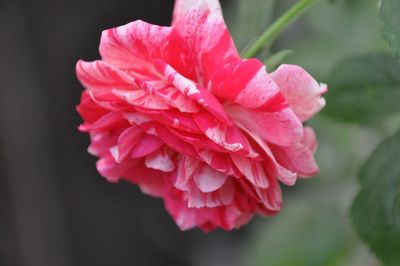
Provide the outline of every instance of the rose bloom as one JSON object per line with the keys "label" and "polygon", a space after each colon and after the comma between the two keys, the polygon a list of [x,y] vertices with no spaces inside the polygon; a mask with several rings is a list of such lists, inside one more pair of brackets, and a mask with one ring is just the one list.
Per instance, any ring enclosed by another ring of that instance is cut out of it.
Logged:
{"label": "rose bloom", "polygon": [[116,182],[122,179],[137,184],[144,193],[164,200],[165,207],[182,230],[198,227],[205,231],[221,228],[230,230],[245,224],[256,214],[270,216],[280,212],[282,205],[280,182],[289,186],[294,185],[297,179],[315,175],[319,170],[313,156],[317,143],[313,129],[302,125],[326,104],[321,95],[328,89],[325,85],[317,83],[306,71],[296,65],[282,65],[275,72],[268,74],[264,65],[258,59],[241,59],[223,20],[220,4],[217,0],[176,0],[171,27],[165,27],[137,21],[115,28],[103,31],[100,43],[101,60],[91,62],[79,61],[76,67],[77,77],[85,88],[77,109],[85,122],[78,129],[90,134],[91,143],[87,151],[98,158],[97,169],[109,182]]}

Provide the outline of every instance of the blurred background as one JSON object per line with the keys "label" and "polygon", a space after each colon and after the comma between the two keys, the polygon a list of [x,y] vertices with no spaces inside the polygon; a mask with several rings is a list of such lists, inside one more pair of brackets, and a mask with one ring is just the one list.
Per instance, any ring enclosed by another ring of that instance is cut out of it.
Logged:
{"label": "blurred background", "polygon": [[[132,265],[255,266],[380,265],[354,233],[348,217],[349,207],[358,190],[358,185],[355,177],[361,163],[374,149],[383,137],[394,132],[393,122],[381,123],[377,130],[335,122],[322,113],[310,122],[319,137],[319,148],[316,157],[321,169],[319,176],[308,180],[300,180],[296,186],[284,189],[285,204],[282,213],[273,218],[257,218],[240,230],[229,232],[218,231],[206,234],[198,230],[181,232],[164,209],[162,201],[143,195],[137,187],[127,183],[109,184],[96,172],[95,161],[86,151],[89,141],[88,136],[77,131],[80,119],[74,108],[79,103],[82,87],[76,79],[74,70],[77,59],[94,60],[99,58],[98,47],[101,31],[139,19],[159,25],[169,25],[174,1],[158,0],[68,0],[0,0],[0,256],[0,266]],[[272,47],[271,52],[287,49],[294,50],[283,62],[301,65],[320,81],[327,82],[334,65],[347,56],[386,50],[378,29],[375,0],[322,1],[286,31]],[[289,0],[269,1],[255,0],[222,0],[225,17],[239,47],[242,48],[274,19],[296,1]],[[399,121],[398,116],[389,121]]]}

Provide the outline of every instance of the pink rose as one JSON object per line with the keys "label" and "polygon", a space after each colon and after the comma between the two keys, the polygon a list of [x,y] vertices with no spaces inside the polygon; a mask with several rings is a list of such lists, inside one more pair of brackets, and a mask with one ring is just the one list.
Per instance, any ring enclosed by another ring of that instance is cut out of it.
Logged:
{"label": "pink rose", "polygon": [[90,133],[91,143],[87,151],[98,158],[97,169],[110,183],[123,179],[136,184],[148,195],[163,198],[167,210],[182,230],[200,227],[205,232],[220,227],[228,231],[247,223],[256,213],[269,216],[279,212],[283,203],[279,181],[287,185],[294,185],[298,177],[308,177],[318,173],[318,167],[313,157],[317,144],[313,130],[301,124],[319,111],[326,104],[321,96],[327,90],[326,86],[318,83],[301,67],[284,64],[271,74],[267,74],[265,67],[258,59],[241,59],[223,20],[218,0],[176,0],[172,26],[164,27],[137,21],[102,32],[100,47],[101,60],[90,62],[78,61],[76,68],[77,77],[86,89],[82,94],[81,102],[77,108],[84,121],[79,130]]}

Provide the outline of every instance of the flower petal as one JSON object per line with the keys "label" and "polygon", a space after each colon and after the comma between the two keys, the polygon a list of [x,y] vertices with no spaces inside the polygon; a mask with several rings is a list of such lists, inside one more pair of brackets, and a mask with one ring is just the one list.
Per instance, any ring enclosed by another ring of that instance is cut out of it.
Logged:
{"label": "flower petal", "polygon": [[209,92],[198,85],[192,81],[186,78],[165,62],[161,60],[155,60],[156,67],[160,73],[164,75],[165,79],[167,80],[176,88],[182,93],[186,95],[190,98],[194,100],[214,115],[224,123],[231,124],[230,120],[226,115],[223,108],[217,99]]}
{"label": "flower petal", "polygon": [[305,121],[311,118],[316,113],[320,111],[325,105],[325,99],[321,95],[327,91],[327,86],[324,84],[318,84],[316,80],[301,67],[294,65],[281,65],[275,72],[271,73],[271,77],[279,87],[289,104],[301,121]]}
{"label": "flower petal", "polygon": [[152,109],[157,110],[167,110],[171,107],[160,99],[150,94],[143,90],[129,90],[131,91],[113,89],[112,94],[131,105],[136,107]]}
{"label": "flower petal", "polygon": [[225,104],[225,110],[229,116],[246,127],[249,130],[256,133],[264,139],[278,145],[289,146],[301,140],[302,136],[302,126],[301,122],[289,107],[287,102],[277,86],[267,73],[264,65],[258,59],[251,59],[249,60],[239,60],[226,65],[222,68],[213,76],[211,90],[218,98],[232,104]]}
{"label": "flower petal", "polygon": [[289,107],[287,107],[277,112],[260,112],[252,110],[236,105],[230,105],[225,107],[226,111],[232,119],[243,125],[248,131],[253,132],[268,142],[283,146],[291,146],[300,141],[303,137],[303,126],[301,122]]}
{"label": "flower petal", "polygon": [[[297,174],[285,168],[278,163],[275,158],[273,153],[266,142],[257,135],[249,131],[244,127],[239,124],[237,125],[248,134],[250,139],[252,139],[257,145],[263,152],[265,156],[264,157],[264,164],[267,169],[271,170],[278,179],[283,183],[290,186],[294,185],[297,179]],[[262,154],[261,152],[258,153]]]}
{"label": "flower petal", "polygon": [[111,91],[112,88],[127,89],[137,89],[137,86],[133,77],[129,75],[125,72],[117,68],[112,66],[105,62],[99,60],[91,62],[86,62],[82,60],[79,60],[76,66],[76,73],[79,80],[85,88],[92,90],[107,90]]}
{"label": "flower petal", "polygon": [[182,18],[197,5],[201,2],[200,4],[204,5],[206,4],[211,11],[217,13],[221,14],[221,7],[218,0],[176,0],[175,3],[173,13],[173,25],[177,21]]}
{"label": "flower petal", "polygon": [[236,154],[232,153],[230,155],[232,159],[236,166],[239,170],[254,186],[262,188],[268,188],[269,184],[270,183],[266,173],[261,163],[261,162],[249,159],[249,158]]}
{"label": "flower petal", "polygon": [[140,140],[132,149],[130,156],[132,158],[139,158],[144,157],[152,153],[158,149],[164,144],[158,137],[151,135],[149,135],[145,134]]}
{"label": "flower petal", "polygon": [[308,133],[304,134],[305,138],[300,142],[290,147],[284,147],[273,145],[270,146],[278,162],[283,166],[293,172],[297,172],[300,177],[310,177],[316,175],[319,171],[319,169],[314,158],[312,150],[306,145],[301,142],[317,143],[315,142],[317,141],[308,139],[313,137],[308,129]]}
{"label": "flower petal", "polygon": [[206,193],[215,191],[219,189],[220,189],[227,179],[229,177],[223,173],[220,172],[213,169],[206,165],[204,165],[198,169],[197,173],[193,177],[196,184],[200,191]]}
{"label": "flower petal", "polygon": [[239,56],[229,32],[224,22],[220,6],[218,0],[203,0],[195,1],[191,0],[187,1],[180,0],[176,2],[174,13],[173,27],[180,33],[188,45],[191,52],[195,59],[196,71],[196,80],[202,85],[206,87],[211,76],[217,69],[231,61],[239,58]]}
{"label": "flower petal", "polygon": [[175,166],[167,151],[165,149],[161,149],[161,150],[147,156],[145,160],[145,163],[146,167],[158,170],[165,172],[170,172],[174,170]]}
{"label": "flower petal", "polygon": [[132,149],[137,143],[141,141],[141,138],[144,134],[144,132],[139,128],[135,126],[131,126],[125,130],[121,133],[118,139],[118,145],[115,154],[113,156],[116,162],[119,163],[123,160],[130,154]]}
{"label": "flower petal", "polygon": [[195,78],[195,65],[193,57],[185,40],[178,31],[171,27],[166,27],[150,24],[139,20],[119,27],[103,31],[99,49],[103,60],[121,69],[127,69],[141,75],[153,77],[157,75],[154,69],[153,60],[158,58],[167,62],[184,75],[190,78]]}
{"label": "flower petal", "polygon": [[249,157],[256,158],[259,156],[252,148],[245,137],[236,126],[231,126],[223,124],[210,114],[206,112],[200,112],[193,115],[195,121],[198,126],[210,140],[224,148],[226,150],[232,152],[236,152]]}

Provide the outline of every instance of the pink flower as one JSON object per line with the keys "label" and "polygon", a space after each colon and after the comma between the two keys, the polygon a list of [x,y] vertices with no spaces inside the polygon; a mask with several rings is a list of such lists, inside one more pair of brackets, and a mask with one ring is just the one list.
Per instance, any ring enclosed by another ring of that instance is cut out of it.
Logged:
{"label": "pink flower", "polygon": [[247,223],[256,213],[269,216],[278,213],[283,205],[279,182],[288,185],[294,185],[297,178],[313,176],[319,171],[313,156],[317,143],[313,130],[301,124],[320,110],[326,104],[321,96],[327,89],[325,85],[320,85],[302,68],[292,65],[283,65],[274,72],[268,75],[263,64],[257,59],[240,59],[231,37],[224,23],[219,2],[215,0],[176,0],[172,26],[164,27],[137,21],[102,32],[100,47],[101,60],[90,62],[78,61],[76,69],[77,77],[86,89],[82,94],[81,102],[77,109],[85,122],[78,129],[90,133],[91,143],[87,151],[98,158],[97,169],[110,183],[123,179],[138,185],[145,194],[163,198],[167,210],[182,230],[198,227],[207,232],[218,227],[229,230]]}

